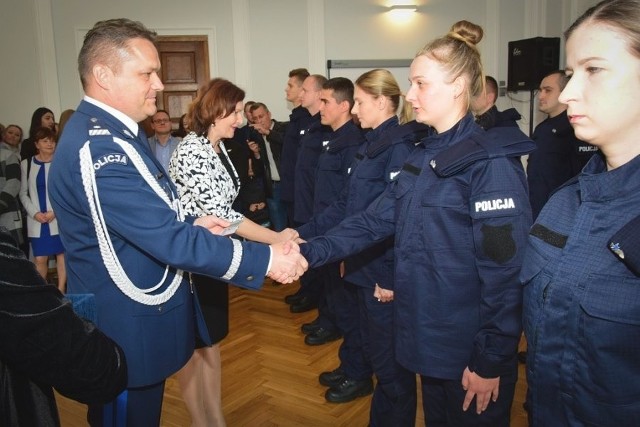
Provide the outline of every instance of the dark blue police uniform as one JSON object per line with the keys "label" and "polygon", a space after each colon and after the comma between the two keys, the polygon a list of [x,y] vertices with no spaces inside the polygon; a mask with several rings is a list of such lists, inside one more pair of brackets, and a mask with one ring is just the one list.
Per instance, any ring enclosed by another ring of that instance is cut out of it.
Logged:
{"label": "dark blue police uniform", "polygon": [[[399,366],[395,359],[393,345],[393,302],[384,303],[376,300],[373,295],[376,284],[386,289],[394,290],[393,269],[393,238],[390,238],[345,259],[345,281],[355,286],[357,290],[356,305],[345,308],[359,314],[356,319],[357,329],[361,333],[362,346],[377,380],[371,404],[369,424],[373,427],[394,425],[401,426],[414,424],[416,409],[415,375]],[[357,152],[349,172],[349,180],[339,199],[299,230],[304,238],[321,235],[348,216],[365,210],[387,187],[394,180],[415,144],[427,134],[430,128],[415,121],[399,126],[397,117],[393,116],[375,129],[368,132],[365,136],[366,141]]]}
{"label": "dark blue police uniform", "polygon": [[[115,424],[120,420],[136,426],[158,426],[164,380],[183,366],[193,352],[195,323],[204,327],[199,311],[195,316],[192,289],[175,268],[222,278],[240,286],[257,289],[261,286],[270,259],[270,249],[265,245],[242,243],[214,235],[204,228],[191,226],[195,218],[178,221],[175,207],[177,196],[174,186],[150,150],[145,136],[138,136],[123,122],[89,99],[82,102],[68,123],[56,153],[49,177],[51,201],[59,223],[61,237],[65,248],[69,293],[91,294],[95,296],[98,327],[119,344],[125,352],[129,368],[128,389],[111,405],[93,412],[104,414],[103,420],[91,419],[92,424]],[[134,156],[149,173],[146,179],[134,164]],[[84,182],[80,159],[84,157],[89,163]],[[204,328],[200,329],[206,342],[208,337]],[[122,141],[131,151],[126,151],[118,141]]]}
{"label": "dark blue police uniform", "polygon": [[299,145],[299,141],[304,131],[308,128],[312,117],[306,108],[299,106],[292,110],[289,119],[289,123],[284,134],[282,150],[280,161],[281,195],[281,201],[286,205],[289,224],[289,226],[293,226],[293,209],[295,176],[295,167],[297,159],[297,152]]}
{"label": "dark blue police uniform", "polygon": [[[294,172],[294,195],[293,199],[294,225],[299,226],[309,221],[313,214],[315,182],[318,160],[324,144],[328,141],[332,131],[330,127],[321,124],[319,112],[306,123],[308,127],[300,130],[300,138]],[[320,274],[317,269],[310,269],[300,279],[300,288],[297,294],[307,298],[315,306],[320,300],[322,289]]]}
{"label": "dark blue police uniform", "polygon": [[[516,351],[521,331],[521,289],[518,278],[527,232],[531,222],[525,175],[519,157],[533,150],[533,143],[516,128],[494,128],[486,132],[476,125],[470,113],[449,130],[422,140],[408,158],[396,180],[366,211],[348,218],[323,236],[311,240],[301,249],[311,266],[346,257],[395,234],[395,347],[397,361],[409,371],[421,374],[427,424],[507,426],[517,375]],[[465,393],[460,382],[465,367],[485,378],[500,377],[500,398],[479,416],[473,409],[463,412],[461,408]]]}
{"label": "dark blue police uniform", "polygon": [[[536,150],[529,155],[527,167],[527,176],[529,187],[530,201],[534,220],[554,190],[574,176],[578,174],[588,157],[593,151],[579,151],[581,146],[587,147],[575,137],[574,131],[569,122],[566,110],[557,116],[548,118],[536,126],[532,138],[536,144]],[[583,153],[579,157],[578,153]]]}
{"label": "dark blue police uniform", "polygon": [[[339,272],[339,263],[335,262],[321,267],[322,291],[319,307],[318,326],[326,330],[338,329],[344,338],[339,350],[341,365],[348,377],[357,380],[362,380],[371,377],[371,369],[364,356],[357,321],[357,303],[355,287],[341,278]],[[347,184],[349,172],[356,152],[364,141],[362,130],[349,119],[343,126],[331,133],[323,144],[316,170],[313,203],[313,216],[319,215],[340,196]],[[303,231],[300,235],[305,238]]]}
{"label": "dark blue police uniform", "polygon": [[638,212],[640,208],[640,156],[610,171],[603,157],[595,154],[585,167],[582,173],[554,193],[531,229],[521,276],[524,287],[524,329],[528,344],[527,371],[529,409],[533,427],[578,426],[637,426],[640,419],[640,369],[640,278],[634,270],[639,254],[639,244],[625,244],[625,237],[638,238]]}

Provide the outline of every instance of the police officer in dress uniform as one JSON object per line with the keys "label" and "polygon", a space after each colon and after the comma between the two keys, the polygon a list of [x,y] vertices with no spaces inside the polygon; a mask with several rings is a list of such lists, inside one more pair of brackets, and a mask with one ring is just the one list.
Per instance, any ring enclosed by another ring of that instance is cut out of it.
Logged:
{"label": "police officer in dress uniform", "polygon": [[[194,314],[194,295],[183,277],[183,270],[218,277],[246,288],[260,288],[265,274],[279,281],[290,282],[303,273],[306,264],[292,244],[266,246],[218,236],[229,223],[211,216],[198,218],[183,217],[174,186],[150,150],[147,140],[137,123],[156,112],[156,93],[164,88],[158,76],[160,63],[155,45],[155,35],[140,23],[124,19],[100,21],[87,33],[79,57],[79,71],[86,96],[68,123],[49,176],[51,200],[59,222],[62,240],[66,250],[69,293],[94,294],[97,313],[97,325],[123,348],[129,364],[128,389],[108,405],[90,405],[88,419],[91,425],[159,426],[164,380],[183,366],[193,352],[195,327],[202,322],[200,313]],[[208,342],[206,331],[201,337]]]}

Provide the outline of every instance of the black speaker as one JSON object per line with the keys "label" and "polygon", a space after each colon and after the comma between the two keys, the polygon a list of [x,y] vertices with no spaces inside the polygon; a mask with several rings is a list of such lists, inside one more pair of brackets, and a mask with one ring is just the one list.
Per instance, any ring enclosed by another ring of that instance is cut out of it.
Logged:
{"label": "black speaker", "polygon": [[533,38],[509,42],[508,45],[509,50],[508,57],[508,78],[507,91],[533,90],[537,89],[542,78],[548,73],[557,70],[559,67],[560,38],[550,38],[537,37]]}

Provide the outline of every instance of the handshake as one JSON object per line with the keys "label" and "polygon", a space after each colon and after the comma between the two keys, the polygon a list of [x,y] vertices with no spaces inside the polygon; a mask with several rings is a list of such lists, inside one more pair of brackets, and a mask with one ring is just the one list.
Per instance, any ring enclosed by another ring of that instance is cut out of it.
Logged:
{"label": "handshake", "polygon": [[278,242],[270,245],[272,254],[271,263],[267,276],[276,281],[285,284],[290,283],[298,279],[308,268],[308,264],[304,257],[300,254],[300,249],[298,243],[300,241],[297,231],[290,229],[286,229],[278,233]]}
{"label": "handshake", "polygon": [[[308,269],[308,263],[300,253],[299,243],[304,242],[300,239],[297,231],[289,228],[278,233],[249,222],[253,226],[249,226],[250,231],[246,233],[237,233],[244,237],[251,238],[256,241],[261,241],[270,243],[271,253],[271,264],[267,276],[276,281],[285,284],[291,283],[299,278]],[[221,235],[227,235],[240,230],[241,225],[234,225],[227,221],[212,215],[200,217],[195,220],[194,225],[207,228],[212,234]],[[252,237],[247,235],[251,233]]]}

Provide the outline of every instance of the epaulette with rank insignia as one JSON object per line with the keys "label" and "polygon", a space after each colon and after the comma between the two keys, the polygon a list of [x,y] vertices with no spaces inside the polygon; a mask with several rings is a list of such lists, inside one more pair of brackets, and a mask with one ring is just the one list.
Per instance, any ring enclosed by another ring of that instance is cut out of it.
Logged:
{"label": "epaulette with rank insignia", "polygon": [[89,120],[88,129],[88,135],[90,136],[107,135],[111,135],[111,133],[106,126],[103,126],[100,119],[93,117]]}

